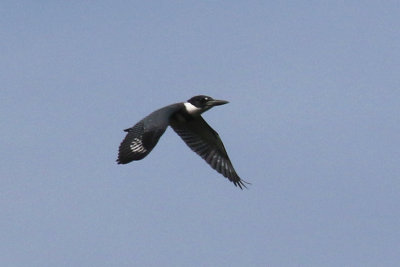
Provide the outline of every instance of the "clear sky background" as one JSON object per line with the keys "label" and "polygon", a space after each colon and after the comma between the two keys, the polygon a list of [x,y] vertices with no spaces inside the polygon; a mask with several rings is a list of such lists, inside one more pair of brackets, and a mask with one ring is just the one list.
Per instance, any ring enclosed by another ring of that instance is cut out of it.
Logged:
{"label": "clear sky background", "polygon": [[[0,198],[0,266],[395,266],[400,259],[400,1],[149,1],[2,1],[0,5],[0,121],[1,125]],[[204,117],[222,138],[236,170],[243,179],[252,183],[249,190],[240,190],[212,169],[169,128],[153,151],[145,160],[122,166],[116,164],[118,146],[125,135],[123,131],[154,110],[172,103],[184,101],[197,94],[206,94],[231,103],[206,112]]]}

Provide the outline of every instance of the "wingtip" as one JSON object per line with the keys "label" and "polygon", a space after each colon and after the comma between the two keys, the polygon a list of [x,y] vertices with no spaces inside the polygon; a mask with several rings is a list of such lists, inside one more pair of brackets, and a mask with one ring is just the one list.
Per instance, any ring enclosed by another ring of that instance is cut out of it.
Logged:
{"label": "wingtip", "polygon": [[117,164],[126,164],[130,162],[130,161],[125,160],[119,156],[116,160]]}
{"label": "wingtip", "polygon": [[132,161],[126,161],[118,159],[116,160],[117,164],[122,165],[124,165],[131,162]]}
{"label": "wingtip", "polygon": [[243,188],[249,189],[248,188],[246,185],[247,183],[247,185],[251,185],[252,184],[241,179],[238,181],[234,182],[234,185],[239,187],[239,188],[243,190]]}

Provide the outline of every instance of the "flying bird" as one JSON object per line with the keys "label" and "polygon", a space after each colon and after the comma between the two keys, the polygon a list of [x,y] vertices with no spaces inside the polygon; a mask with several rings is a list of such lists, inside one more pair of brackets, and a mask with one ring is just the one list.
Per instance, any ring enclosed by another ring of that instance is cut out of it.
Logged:
{"label": "flying bird", "polygon": [[132,161],[140,160],[147,156],[153,149],[169,125],[175,131],[189,147],[200,156],[214,169],[242,189],[248,184],[238,176],[230,160],[223,144],[217,132],[210,127],[206,121],[202,118],[201,114],[215,106],[223,105],[228,103],[228,101],[222,100],[216,100],[211,97],[203,95],[191,97],[188,101],[169,105],[155,111],[150,114],[137,123],[133,127],[123,130],[127,133],[119,148],[117,164],[126,164]]}

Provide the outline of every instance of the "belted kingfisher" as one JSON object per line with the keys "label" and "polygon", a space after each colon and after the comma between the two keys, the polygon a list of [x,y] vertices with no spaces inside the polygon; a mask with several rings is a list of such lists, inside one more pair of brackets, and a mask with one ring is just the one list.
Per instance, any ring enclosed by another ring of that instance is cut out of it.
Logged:
{"label": "belted kingfisher", "polygon": [[126,164],[135,160],[140,160],[147,156],[155,146],[166,129],[170,125],[173,129],[191,149],[204,159],[209,165],[242,189],[248,184],[238,176],[229,158],[222,142],[217,132],[210,127],[202,117],[201,114],[215,106],[223,105],[228,103],[228,101],[222,100],[216,100],[208,96],[202,95],[192,97],[186,102],[172,104],[155,111],[140,121],[132,127],[124,130],[127,134],[120,146],[117,160],[118,164]]}

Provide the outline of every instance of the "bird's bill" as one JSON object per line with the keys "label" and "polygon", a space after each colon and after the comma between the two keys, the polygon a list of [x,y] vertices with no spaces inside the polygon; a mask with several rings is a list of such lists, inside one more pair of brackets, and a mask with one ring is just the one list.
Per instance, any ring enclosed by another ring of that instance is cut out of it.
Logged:
{"label": "bird's bill", "polygon": [[223,105],[229,103],[228,101],[222,100],[211,100],[207,102],[207,105],[212,106],[216,106]]}

